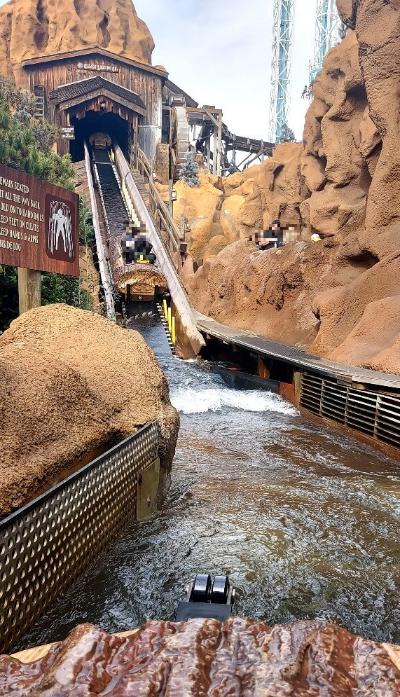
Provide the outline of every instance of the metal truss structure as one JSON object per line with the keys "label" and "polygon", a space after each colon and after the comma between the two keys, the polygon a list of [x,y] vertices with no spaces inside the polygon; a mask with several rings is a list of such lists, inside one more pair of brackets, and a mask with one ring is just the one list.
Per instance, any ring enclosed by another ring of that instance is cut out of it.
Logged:
{"label": "metal truss structure", "polygon": [[295,0],[274,0],[273,35],[273,51],[271,85],[270,114],[270,127],[269,140],[274,143],[281,143],[283,127],[287,126],[290,102],[290,79],[294,28]]}
{"label": "metal truss structure", "polygon": [[322,69],[324,58],[330,49],[341,41],[346,32],[346,28],[343,24],[339,16],[336,5],[336,0],[318,0],[317,5],[317,13],[315,39],[314,60],[310,67],[310,82],[312,84],[318,72]]}

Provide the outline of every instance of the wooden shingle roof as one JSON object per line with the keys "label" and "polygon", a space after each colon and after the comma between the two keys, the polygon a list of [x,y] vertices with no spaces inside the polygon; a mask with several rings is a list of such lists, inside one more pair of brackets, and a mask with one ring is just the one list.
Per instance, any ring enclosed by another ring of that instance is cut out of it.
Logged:
{"label": "wooden shingle roof", "polygon": [[93,77],[70,83],[61,86],[52,91],[49,95],[50,99],[58,104],[68,101],[83,97],[99,90],[104,89],[131,104],[138,107],[142,110],[145,110],[146,106],[140,96],[132,91],[118,84],[112,82],[101,76]]}

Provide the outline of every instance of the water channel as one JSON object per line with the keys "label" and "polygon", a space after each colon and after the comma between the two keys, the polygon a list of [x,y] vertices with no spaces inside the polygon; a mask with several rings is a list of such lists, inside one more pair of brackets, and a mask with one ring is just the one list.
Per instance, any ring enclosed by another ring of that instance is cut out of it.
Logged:
{"label": "water channel", "polygon": [[158,318],[149,305],[132,311],[129,327],[140,330],[155,352],[169,379],[172,401],[181,414],[181,428],[174,465],[171,489],[161,512],[143,524],[133,523],[99,561],[40,621],[21,642],[23,647],[63,639],[77,623],[90,622],[112,632],[135,628],[149,619],[173,619],[178,600],[183,597],[186,584],[198,572],[229,573],[238,593],[234,613],[277,623],[303,618],[327,618],[353,631],[373,639],[400,643],[400,550],[398,539],[400,512],[400,471],[399,464],[348,437],[303,419],[292,406],[269,392],[238,391],[227,387],[221,378],[196,361],[183,362],[172,356]]}

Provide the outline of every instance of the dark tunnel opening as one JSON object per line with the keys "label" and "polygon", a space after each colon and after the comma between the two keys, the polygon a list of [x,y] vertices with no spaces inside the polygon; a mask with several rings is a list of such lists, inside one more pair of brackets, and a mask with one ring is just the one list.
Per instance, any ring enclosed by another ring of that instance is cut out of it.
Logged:
{"label": "dark tunnel opening", "polygon": [[111,137],[112,141],[118,143],[127,159],[129,160],[130,123],[115,113],[107,112],[87,111],[85,118],[71,117],[71,125],[73,125],[75,130],[75,139],[70,142],[70,153],[73,161],[77,162],[84,159],[84,141],[89,141],[90,136],[96,133],[106,134]]}

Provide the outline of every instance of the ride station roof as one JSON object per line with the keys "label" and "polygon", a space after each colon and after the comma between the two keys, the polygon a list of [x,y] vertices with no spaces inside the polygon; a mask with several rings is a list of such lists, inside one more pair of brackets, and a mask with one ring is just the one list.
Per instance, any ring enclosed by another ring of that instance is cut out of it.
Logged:
{"label": "ride station roof", "polygon": [[63,85],[57,88],[50,93],[49,98],[59,104],[82,97],[89,96],[93,93],[103,89],[111,93],[136,107],[144,111],[146,106],[140,96],[132,91],[118,84],[112,82],[101,76],[96,76]]}

